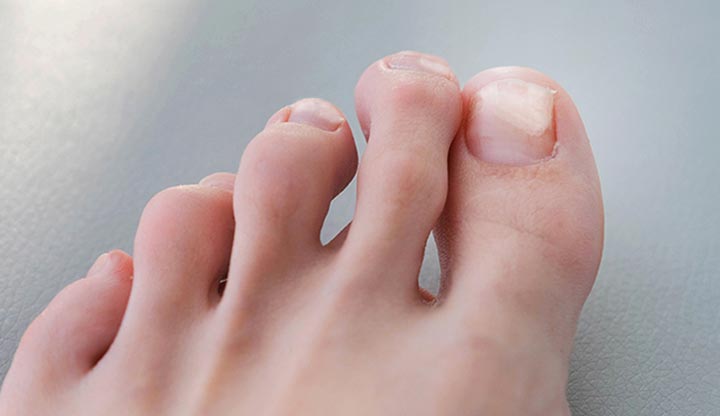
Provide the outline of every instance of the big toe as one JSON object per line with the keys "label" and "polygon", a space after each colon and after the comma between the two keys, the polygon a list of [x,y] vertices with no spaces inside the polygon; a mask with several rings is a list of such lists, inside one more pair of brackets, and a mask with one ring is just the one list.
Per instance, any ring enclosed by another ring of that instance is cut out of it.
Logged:
{"label": "big toe", "polygon": [[601,255],[603,236],[603,212],[599,182],[590,146],[581,119],[568,93],[555,82],[539,72],[525,68],[511,67],[484,71],[472,79],[464,89],[465,124],[451,150],[448,200],[440,222],[435,230],[443,271],[442,298],[451,308],[485,320],[505,316],[514,324],[523,321],[549,336],[553,346],[569,354],[579,312],[593,283]]}

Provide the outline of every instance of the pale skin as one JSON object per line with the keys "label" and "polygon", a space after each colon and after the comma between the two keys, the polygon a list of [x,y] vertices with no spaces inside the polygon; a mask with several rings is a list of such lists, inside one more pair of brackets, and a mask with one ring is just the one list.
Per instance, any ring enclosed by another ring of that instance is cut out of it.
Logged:
{"label": "pale skin", "polygon": [[[61,291],[24,334],[0,393],[0,415],[569,415],[566,392],[569,359],[579,314],[595,278],[602,251],[603,215],[599,182],[590,146],[580,116],[566,91],[552,79],[532,69],[509,67],[482,71],[461,88],[445,60],[407,51],[381,59],[366,69],[356,88],[356,110],[369,143],[360,164],[346,117],[330,103],[317,99],[302,100],[278,111],[244,151],[237,174],[216,173],[196,184],[166,189],[148,203],[139,223],[132,257],[118,250],[101,256],[86,276]],[[352,223],[328,244],[321,244],[320,231],[331,200],[358,174],[357,208]],[[439,246],[443,282],[436,298],[418,289],[417,279],[424,247],[432,230]],[[535,101],[539,110],[524,119],[513,119]],[[490,101],[499,93],[496,105],[513,111],[493,110]]]}

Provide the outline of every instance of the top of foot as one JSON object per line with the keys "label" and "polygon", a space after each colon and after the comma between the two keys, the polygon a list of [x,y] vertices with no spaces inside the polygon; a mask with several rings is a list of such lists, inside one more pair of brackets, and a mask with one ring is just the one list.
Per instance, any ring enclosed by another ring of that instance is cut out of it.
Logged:
{"label": "top of foot", "polygon": [[[599,184],[588,140],[574,104],[562,87],[541,73],[525,68],[496,68],[479,73],[462,88],[444,59],[414,52],[402,52],[376,61],[364,72],[356,88],[357,114],[369,143],[359,164],[347,118],[334,105],[319,99],[303,99],[276,112],[244,152],[237,174],[213,174],[195,185],[171,188],[155,196],[145,209],[137,231],[133,257],[118,251],[103,255],[84,278],[64,289],[26,331],[0,395],[0,415],[227,414],[300,415],[338,414],[379,415],[569,415],[565,394],[569,355],[579,312],[595,278],[602,246],[603,215]],[[352,223],[328,244],[320,243],[320,231],[330,203],[357,173],[358,179],[357,207]],[[417,279],[426,240],[433,229],[439,248],[443,277],[437,298],[419,291]]]}

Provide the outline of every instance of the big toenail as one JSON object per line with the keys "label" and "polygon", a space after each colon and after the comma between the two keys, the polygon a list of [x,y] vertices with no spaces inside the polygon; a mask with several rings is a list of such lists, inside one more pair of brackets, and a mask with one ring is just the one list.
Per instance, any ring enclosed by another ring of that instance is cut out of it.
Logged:
{"label": "big toenail", "polygon": [[385,63],[389,69],[403,70],[418,71],[442,76],[452,80],[454,79],[453,73],[448,64],[439,58],[418,53],[408,52],[402,52],[385,58]]}
{"label": "big toenail", "polygon": [[551,157],[555,144],[554,113],[554,96],[556,92],[550,88],[518,79],[502,79],[488,84],[481,88],[473,98],[472,108],[467,127],[467,146],[474,155],[487,162],[514,165],[526,165]]}
{"label": "big toenail", "polygon": [[303,99],[290,106],[290,114],[287,120],[289,122],[298,123],[308,125],[327,131],[334,131],[338,129],[345,120],[341,113],[332,105],[320,99]]}

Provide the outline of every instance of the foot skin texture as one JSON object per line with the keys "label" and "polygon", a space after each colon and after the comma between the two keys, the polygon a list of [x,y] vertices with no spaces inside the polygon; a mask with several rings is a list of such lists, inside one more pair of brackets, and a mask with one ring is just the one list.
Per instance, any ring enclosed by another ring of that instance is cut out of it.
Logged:
{"label": "foot skin texture", "polygon": [[[537,71],[516,67],[496,68],[479,73],[462,88],[445,60],[414,52],[402,52],[377,61],[364,72],[356,87],[356,112],[368,143],[360,165],[347,119],[332,103],[307,98],[279,110],[248,146],[236,174],[216,173],[195,184],[163,190],[145,207],[136,235],[133,257],[117,250],[101,256],[86,276],[63,290],[24,334],[0,394],[0,415],[570,415],[566,397],[568,363],[579,313],[595,279],[603,245],[603,213],[599,183],[588,139],[574,105],[562,86]],[[328,244],[321,244],[320,232],[331,201],[358,174],[357,206],[353,221]],[[434,297],[418,288],[418,273],[430,231],[437,240],[442,269],[440,292]]]}

